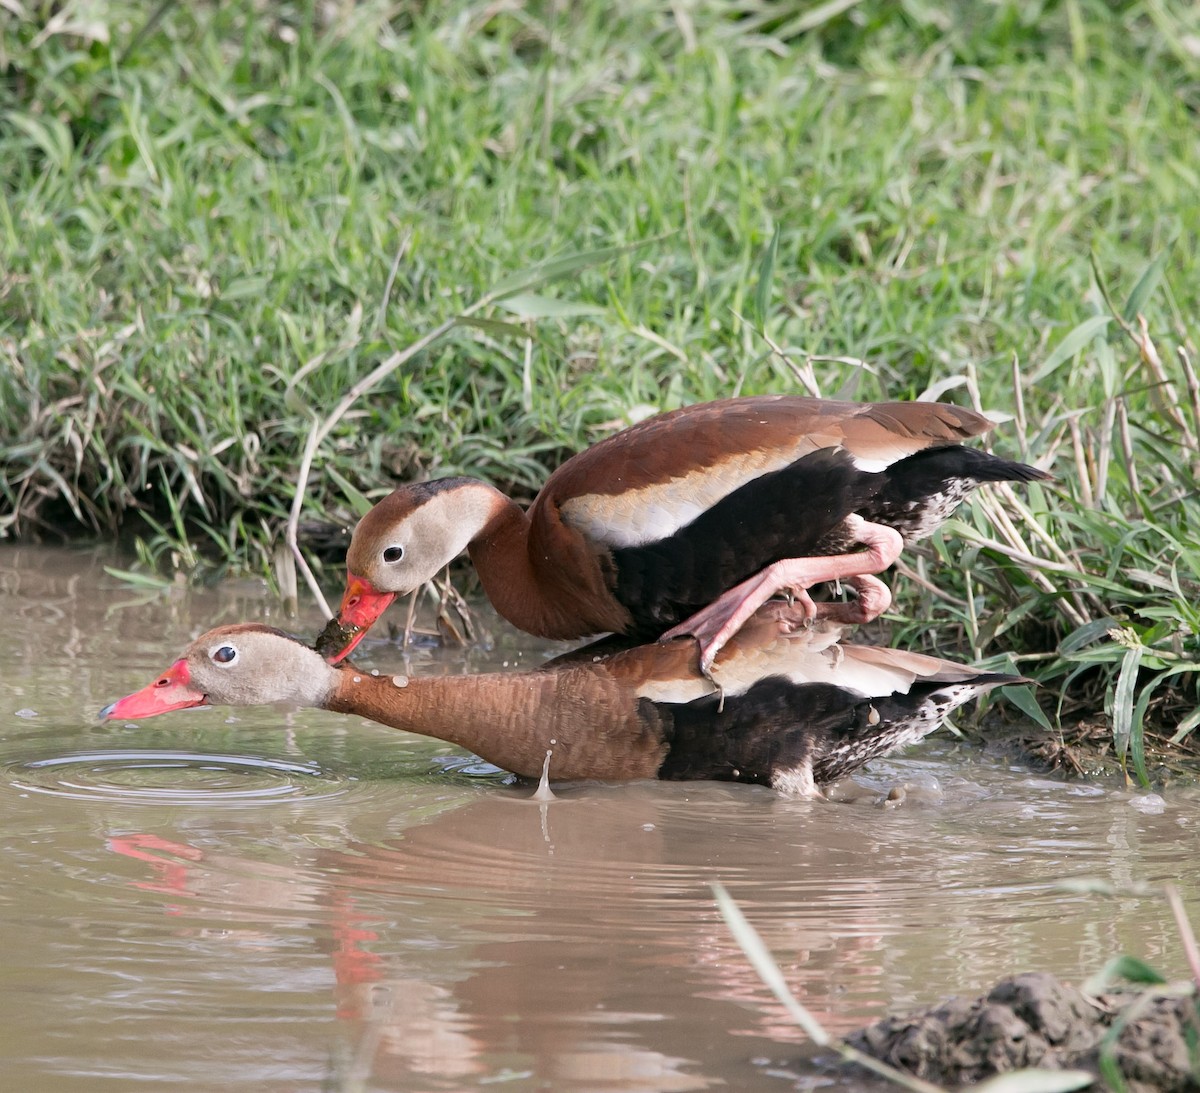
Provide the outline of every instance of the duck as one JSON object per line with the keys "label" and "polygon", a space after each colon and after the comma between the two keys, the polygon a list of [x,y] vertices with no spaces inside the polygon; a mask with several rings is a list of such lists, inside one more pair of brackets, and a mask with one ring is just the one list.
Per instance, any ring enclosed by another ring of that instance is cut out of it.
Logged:
{"label": "duck", "polygon": [[309,645],[276,629],[255,622],[221,626],[200,636],[153,683],[104,707],[102,720],[140,719],[191,707],[285,703],[352,715],[454,744],[521,778],[554,781],[711,780],[766,784],[785,794],[819,798],[822,785],[851,773],[873,758],[925,737],[963,702],[1021,678],[901,650],[843,643],[838,604],[818,605],[818,619],[800,624],[782,601],[772,601],[749,619],[721,650],[708,675],[701,671],[699,643],[693,639],[648,643],[605,655],[576,655],[528,671],[411,679],[362,671],[344,660],[333,665]]}
{"label": "duck", "polygon": [[857,595],[856,622],[868,622],[891,606],[890,591],[874,575],[890,567],[904,546],[929,535],[982,482],[1050,480],[1044,471],[960,443],[989,431],[993,422],[975,411],[937,402],[858,403],[793,396],[750,396],[696,404],[648,418],[567,459],[548,479],[527,511],[483,480],[460,476],[402,485],[374,505],[355,526],[347,554],[347,577],[338,613],[318,639],[318,648],[333,660],[349,654],[396,596],[414,591],[467,550],[490,602],[515,627],[544,638],[573,639],[606,633],[628,636],[633,642],[690,635],[700,640],[702,665],[709,668],[723,644],[767,599],[786,592],[804,617],[815,618],[816,606],[806,590],[819,582],[845,581]]}

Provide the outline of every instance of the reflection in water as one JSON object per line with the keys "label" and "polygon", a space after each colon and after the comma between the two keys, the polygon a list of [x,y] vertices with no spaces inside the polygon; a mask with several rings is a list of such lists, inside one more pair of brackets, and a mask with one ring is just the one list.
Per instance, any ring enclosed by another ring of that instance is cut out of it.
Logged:
{"label": "reflection in water", "polygon": [[[993,862],[988,823],[966,828],[952,857],[941,842],[906,848],[899,861],[891,859],[917,821],[935,821],[932,810],[873,836],[874,809],[743,799],[741,792],[661,793],[658,787],[575,790],[546,805],[513,790],[469,801],[406,828],[402,838],[317,851],[281,869],[172,844],[151,835],[110,841],[110,848],[146,861],[163,879],[156,883],[176,917],[239,921],[225,936],[239,947],[262,942],[260,925],[285,910],[311,916],[349,1046],[341,1066],[402,1088],[414,1073],[438,1080],[494,1074],[497,1052],[557,1087],[705,1089],[710,1079],[693,1072],[707,1061],[697,1030],[719,1030],[728,1052],[715,1073],[753,1055],[801,1043],[796,1030],[751,972],[714,910],[707,882],[723,878],[772,946],[805,1004],[833,1031],[846,1031],[862,1022],[863,1000],[887,995],[889,981],[907,979],[927,999],[920,968],[934,928],[963,959],[989,963],[983,935],[1006,923],[1011,932],[1001,956],[1032,942],[1053,948],[1078,935],[1072,922],[1093,920],[1096,910],[1084,896],[1065,897],[1042,872],[1057,859],[1057,838],[1046,840],[1054,855],[1020,853],[990,884],[960,882]],[[1005,970],[999,959],[965,981],[983,983]],[[770,830],[790,823],[799,838],[771,840]],[[738,1039],[761,1043],[738,1053]]]}
{"label": "reflection in water", "polygon": [[[487,1084],[570,1091],[794,1088],[793,1072],[818,1082],[793,1024],[749,969],[718,914],[708,884],[722,879],[774,951],[798,996],[834,1032],[955,992],[979,992],[1003,974],[1041,967],[1078,980],[1118,952],[1132,952],[1173,974],[1183,970],[1180,948],[1163,907],[1135,885],[1175,878],[1197,917],[1197,882],[1190,871],[1200,800],[1192,790],[1164,790],[1161,805],[1117,786],[1049,781],[945,739],[872,767],[843,804],[782,800],[763,788],[694,784],[569,787],[547,802],[444,745],[318,711],[209,711],[126,726],[95,724],[95,710],[161,666],[164,654],[215,622],[271,617],[272,602],[253,585],[138,600],[104,574],[95,556],[0,550],[0,609],[23,623],[0,631],[0,929],[6,958],[0,1047],[10,1088],[119,1091],[187,1082],[190,1089],[455,1091]],[[403,667],[396,649],[369,649],[380,670],[453,671],[480,660],[422,651]],[[1111,900],[1056,888],[1062,878],[1104,879],[1127,893]],[[496,661],[537,663],[540,653],[515,644],[494,653]],[[903,807],[885,811],[877,803],[899,781],[910,786]],[[319,618],[294,625],[315,633]]]}

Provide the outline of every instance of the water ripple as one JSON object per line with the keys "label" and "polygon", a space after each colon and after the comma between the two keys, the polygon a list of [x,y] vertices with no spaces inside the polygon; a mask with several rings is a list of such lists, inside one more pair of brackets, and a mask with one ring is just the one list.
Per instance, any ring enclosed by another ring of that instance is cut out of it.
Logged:
{"label": "water ripple", "polygon": [[70,798],[164,805],[234,806],[279,801],[292,801],[339,796],[347,790],[351,780],[308,763],[243,755],[210,754],[176,750],[112,749],[68,754],[10,764],[3,768],[8,783],[18,790]]}

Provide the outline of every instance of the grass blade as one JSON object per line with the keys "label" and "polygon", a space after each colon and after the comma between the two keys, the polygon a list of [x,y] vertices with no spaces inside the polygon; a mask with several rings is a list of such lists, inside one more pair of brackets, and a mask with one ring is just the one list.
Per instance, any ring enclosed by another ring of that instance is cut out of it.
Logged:
{"label": "grass blade", "polygon": [[1146,266],[1130,293],[1122,311],[1122,316],[1126,322],[1132,324],[1143,310],[1146,302],[1157,287],[1170,252],[1164,249]]}
{"label": "grass blade", "polygon": [[862,0],[826,0],[779,28],[774,35],[785,41],[820,27],[859,4]]}
{"label": "grass blade", "polygon": [[165,590],[173,587],[173,581],[152,573],[145,573],[120,569],[105,565],[104,570],[108,575],[124,583],[132,586],[157,590]]}
{"label": "grass blade", "polygon": [[522,270],[501,279],[484,295],[483,300],[498,303],[504,299],[530,290],[538,286],[590,267],[608,262],[617,257],[662,241],[664,237],[659,236],[628,244],[605,247],[553,258]]}
{"label": "grass blade", "polygon": [[356,516],[361,518],[372,506],[371,500],[343,475],[330,463],[325,466],[325,473],[340,487]]}
{"label": "grass blade", "polygon": [[1126,650],[1123,657],[1116,684],[1113,709],[1113,729],[1114,749],[1123,767],[1131,740],[1134,706],[1133,696],[1137,678],[1138,670],[1144,651],[1143,646],[1137,645]]}
{"label": "grass blade", "polygon": [[1111,317],[1106,315],[1095,315],[1086,319],[1070,331],[1029,379],[1031,385],[1040,383],[1066,362],[1072,359],[1080,352],[1096,337],[1104,332],[1111,321]]}
{"label": "grass blade", "polygon": [[777,224],[772,234],[771,240],[764,249],[760,260],[755,295],[755,318],[760,328],[766,330],[771,298],[774,271],[777,258],[782,228]]}
{"label": "grass blade", "polygon": [[1000,693],[1023,713],[1049,733],[1054,733],[1053,726],[1036,700],[1033,686],[1013,686],[1002,688]]}
{"label": "grass blade", "polygon": [[1080,988],[1085,995],[1099,995],[1108,990],[1116,980],[1124,980],[1132,983],[1156,985],[1163,985],[1168,981],[1149,964],[1135,957],[1121,955],[1111,959],[1096,973],[1090,977]]}
{"label": "grass blade", "polygon": [[525,319],[591,316],[604,314],[604,309],[599,306],[542,296],[530,293],[520,292],[497,300],[497,306]]}

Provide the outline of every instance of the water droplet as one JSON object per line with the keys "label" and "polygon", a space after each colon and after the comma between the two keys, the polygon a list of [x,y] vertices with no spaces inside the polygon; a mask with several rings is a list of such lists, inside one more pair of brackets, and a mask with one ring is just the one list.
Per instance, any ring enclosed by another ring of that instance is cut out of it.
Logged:
{"label": "water droplet", "polygon": [[392,684],[398,688],[403,688],[407,686],[409,681],[406,675],[399,674],[392,676]]}
{"label": "water droplet", "polygon": [[356,684],[362,682],[362,677],[357,675],[353,677],[353,682]]}
{"label": "water droplet", "polygon": [[548,773],[552,754],[552,749],[547,749],[538,788],[533,796],[533,800],[544,801],[556,800],[556,795],[550,790]]}

